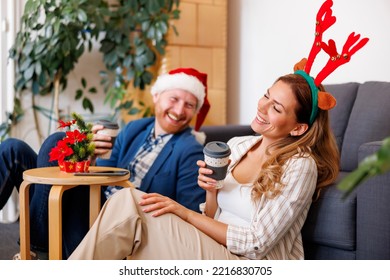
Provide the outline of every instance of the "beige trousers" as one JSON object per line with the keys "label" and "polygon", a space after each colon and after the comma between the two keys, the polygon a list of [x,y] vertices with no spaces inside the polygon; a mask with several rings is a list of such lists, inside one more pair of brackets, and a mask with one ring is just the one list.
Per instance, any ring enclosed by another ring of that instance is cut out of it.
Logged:
{"label": "beige trousers", "polygon": [[126,258],[131,259],[174,259],[181,260],[210,259],[223,260],[227,259],[232,260],[245,259],[229,252],[226,247],[220,244],[193,226],[173,214],[165,214],[159,217],[152,217],[150,213],[144,213],[138,203],[143,192],[134,189],[124,188],[111,197],[104,205],[97,219],[85,237],[80,244],[68,259],[98,259],[102,260],[115,259],[121,260]]}

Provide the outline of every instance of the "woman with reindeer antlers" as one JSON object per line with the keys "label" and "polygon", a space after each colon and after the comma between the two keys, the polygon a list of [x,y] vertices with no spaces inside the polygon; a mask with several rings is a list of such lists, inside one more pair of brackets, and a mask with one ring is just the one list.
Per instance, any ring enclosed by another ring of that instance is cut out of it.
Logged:
{"label": "woman with reindeer antlers", "polygon": [[[165,197],[158,194],[146,194],[135,190],[123,189],[106,202],[97,220],[70,259],[175,259],[304,259],[304,254],[301,235],[301,229],[304,223],[313,198],[320,190],[334,181],[337,176],[339,168],[339,155],[334,137],[330,130],[328,110],[336,106],[336,101],[330,93],[325,92],[322,81],[339,66],[349,61],[352,55],[367,43],[367,37],[359,41],[360,35],[350,34],[340,55],[337,51],[334,41],[330,39],[327,45],[322,39],[323,32],[335,23],[336,18],[332,14],[332,1],[326,0],[317,15],[315,40],[308,58],[304,59],[295,66],[294,73],[280,77],[276,81],[259,100],[251,128],[261,136],[248,136],[232,138],[228,143],[232,151],[228,172],[223,189],[215,189],[216,181],[207,176],[212,172],[203,161],[198,161],[199,170],[198,183],[207,193],[203,214],[196,213]],[[322,49],[330,55],[329,61],[316,78],[310,77],[310,69],[316,56]]]}

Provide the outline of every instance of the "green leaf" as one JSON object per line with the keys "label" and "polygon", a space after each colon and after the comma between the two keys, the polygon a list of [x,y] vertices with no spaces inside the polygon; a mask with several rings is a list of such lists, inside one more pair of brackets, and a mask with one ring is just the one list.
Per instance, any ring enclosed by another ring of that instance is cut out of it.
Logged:
{"label": "green leaf", "polygon": [[40,86],[45,86],[46,84],[46,74],[43,72],[41,72],[39,76],[38,81]]}
{"label": "green leaf", "polygon": [[135,115],[139,113],[140,111],[140,109],[133,107],[135,108],[131,108],[128,112],[129,115]]}
{"label": "green leaf", "polygon": [[77,13],[77,15],[78,19],[82,22],[86,22],[88,18],[87,14],[83,10],[79,9]]}
{"label": "green leaf", "polygon": [[143,80],[145,84],[149,84],[151,83],[153,78],[153,74],[151,72],[147,71],[145,71],[142,75],[142,80]]}
{"label": "green leaf", "polygon": [[92,113],[94,113],[94,107],[92,103],[88,98],[84,97],[82,104],[84,109],[88,110]]}
{"label": "green leaf", "polygon": [[32,59],[31,58],[27,58],[20,66],[20,71],[23,72],[27,70],[30,66],[32,62]]}
{"label": "green leaf", "polygon": [[107,77],[108,75],[106,71],[99,71],[99,75],[102,77]]}
{"label": "green leaf", "polygon": [[152,115],[152,112],[150,107],[147,107],[143,115],[144,118]]}
{"label": "green leaf", "polygon": [[34,63],[33,65],[32,63],[28,69],[26,69],[26,70],[23,75],[23,76],[25,80],[30,80],[32,77],[35,71]]}
{"label": "green leaf", "polygon": [[26,84],[26,80],[22,77],[21,77],[16,81],[15,86],[16,90],[18,90],[18,91],[22,89],[25,85]]}
{"label": "green leaf", "polygon": [[33,94],[37,94],[40,92],[39,88],[40,90],[39,82],[35,80],[32,82],[32,90]]}
{"label": "green leaf", "polygon": [[40,75],[42,71],[42,67],[40,61],[36,61],[35,64],[35,73],[38,75]]}
{"label": "green leaf", "polygon": [[93,94],[97,93],[97,91],[96,87],[92,87],[89,89],[89,93]]}
{"label": "green leaf", "polygon": [[84,77],[82,78],[81,79],[82,87],[85,88],[86,88],[87,84],[87,83]]}
{"label": "green leaf", "polygon": [[83,95],[83,91],[80,89],[79,89],[76,91],[75,100],[79,100],[82,96]]}
{"label": "green leaf", "polygon": [[36,1],[30,0],[28,0],[25,5],[25,14],[29,14],[35,11],[36,7],[36,3],[37,5]]}
{"label": "green leaf", "polygon": [[121,106],[125,109],[129,109],[133,106],[134,102],[133,100],[128,100],[130,101],[127,101]]}
{"label": "green leaf", "polygon": [[46,28],[45,33],[45,37],[47,38],[51,38],[53,35],[53,27],[52,25],[48,25]]}
{"label": "green leaf", "polygon": [[124,60],[123,62],[123,66],[126,68],[130,68],[132,61],[132,57],[131,55],[127,55]]}
{"label": "green leaf", "polygon": [[147,3],[147,8],[151,15],[152,14],[157,14],[160,10],[160,6],[157,0],[148,0]]}
{"label": "green leaf", "polygon": [[27,43],[23,49],[22,48],[22,53],[26,56],[28,57],[31,53],[34,48],[34,45],[31,43]]}
{"label": "green leaf", "polygon": [[128,68],[126,74],[127,81],[128,79],[129,81],[133,79],[135,75],[135,72],[132,68]]}
{"label": "green leaf", "polygon": [[39,44],[35,47],[34,51],[35,55],[37,55],[41,54],[46,47],[46,45],[42,43],[40,44]]}

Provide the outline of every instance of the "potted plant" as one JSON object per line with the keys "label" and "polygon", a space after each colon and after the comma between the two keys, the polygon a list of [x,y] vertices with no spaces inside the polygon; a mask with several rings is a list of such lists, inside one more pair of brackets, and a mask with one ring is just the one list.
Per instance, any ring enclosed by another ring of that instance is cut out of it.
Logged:
{"label": "potted plant", "polygon": [[[122,101],[130,81],[137,88],[143,89],[145,85],[150,84],[155,74],[149,71],[150,67],[157,63],[157,57],[164,54],[164,50],[167,44],[165,37],[171,25],[169,20],[179,18],[178,4],[180,0],[119,0],[115,1],[103,0],[27,0],[21,22],[21,29],[17,34],[15,43],[9,52],[9,58],[15,61],[16,75],[14,109],[8,116],[9,120],[0,127],[3,132],[2,138],[10,132],[11,127],[19,121],[24,112],[21,102],[21,95],[25,93],[31,94],[35,122],[40,140],[43,139],[37,118],[37,111],[45,112],[51,119],[60,120],[59,95],[67,86],[68,76],[86,50],[91,50],[94,42],[100,43],[100,50],[103,55],[103,61],[107,69],[101,72],[107,102],[116,110],[130,107],[129,103],[123,104]],[[95,88],[87,89],[85,80],[80,76],[83,89],[76,92],[75,99],[82,100],[83,108],[93,113],[93,104],[89,98],[82,93],[86,88],[91,94],[97,93]],[[36,95],[53,96],[53,108],[48,109],[37,106],[35,99]],[[136,109],[129,112],[134,113]]]}
{"label": "potted plant", "polygon": [[90,162],[90,158],[94,153],[95,147],[92,141],[93,136],[91,123],[85,123],[82,117],[76,113],[72,113],[73,120],[65,122],[59,119],[59,128],[64,129],[68,129],[64,138],[58,141],[56,146],[52,148],[49,154],[49,161],[58,161],[59,167],[61,171],[74,173],[75,172],[88,172]]}

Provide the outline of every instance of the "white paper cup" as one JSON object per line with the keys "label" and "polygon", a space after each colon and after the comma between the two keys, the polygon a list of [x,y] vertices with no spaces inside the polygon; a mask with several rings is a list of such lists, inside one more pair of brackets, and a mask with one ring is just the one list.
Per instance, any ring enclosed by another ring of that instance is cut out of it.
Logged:
{"label": "white paper cup", "polygon": [[[96,123],[104,126],[104,129],[98,131],[97,134],[107,135],[111,137],[111,140],[112,148],[114,144],[117,136],[119,132],[119,126],[116,122],[112,122],[107,120],[100,120]],[[99,155],[99,158],[105,159],[109,159],[111,157],[112,149],[113,148],[109,149],[106,150],[109,150],[105,153],[101,155]]]}

